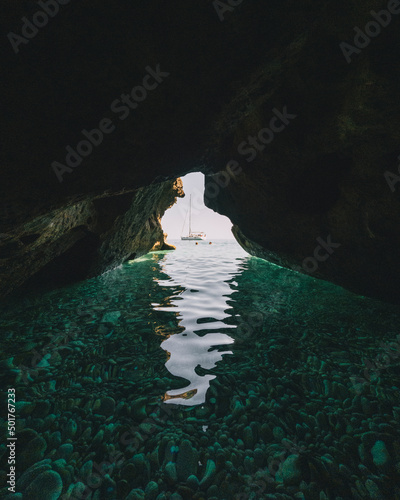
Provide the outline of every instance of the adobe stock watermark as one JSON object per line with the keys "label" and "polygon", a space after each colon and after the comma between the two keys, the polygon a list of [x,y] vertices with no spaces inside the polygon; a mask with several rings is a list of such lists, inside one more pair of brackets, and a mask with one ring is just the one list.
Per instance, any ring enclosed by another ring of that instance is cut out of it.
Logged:
{"label": "adobe stock watermark", "polygon": [[35,349],[32,350],[31,366],[19,365],[16,368],[20,371],[16,381],[17,382],[23,381],[26,385],[31,382],[38,376],[40,371],[44,370],[57,360],[60,350],[64,349],[71,340],[75,340],[81,332],[80,328],[73,322],[68,330],[64,333],[55,334],[51,336],[51,341],[44,347],[38,351]]}
{"label": "adobe stock watermark", "polygon": [[[385,171],[384,176],[385,179],[392,193],[395,192],[395,187],[398,182],[400,182],[400,175],[398,175],[397,175],[390,171]],[[398,169],[398,173],[400,174],[400,164],[399,162]],[[396,158],[400,161],[400,155]]]}
{"label": "adobe stock watermark", "polygon": [[266,303],[254,303],[256,308],[245,315],[239,317],[237,329],[237,338],[235,338],[235,343],[240,344],[248,341],[250,337],[254,340],[259,337],[259,335],[264,325],[268,319],[272,319],[274,322],[275,316],[280,313],[278,310],[285,301],[283,290],[284,289],[287,297],[288,297],[297,290],[300,285],[299,278],[293,273],[285,275],[284,279],[280,283],[281,289],[275,293],[271,293],[270,300]]}
{"label": "adobe stock watermark", "polygon": [[[246,140],[241,142],[237,149],[239,155],[246,156],[246,161],[251,162],[257,157],[258,153],[263,151],[267,145],[271,143],[274,139],[276,134],[281,132],[287,128],[291,121],[297,117],[297,115],[289,113],[286,105],[280,112],[276,107],[272,111],[273,115],[269,123],[269,128],[265,127],[260,130],[256,136],[248,136]],[[198,188],[192,195],[192,215],[196,215],[204,209],[203,202],[207,205],[207,201],[217,197],[221,190],[225,188],[230,184],[231,180],[239,176],[244,171],[237,160],[231,159],[223,170],[207,176],[213,180],[207,182],[204,192]],[[178,204],[182,217],[186,217],[187,211],[183,204]]]}
{"label": "adobe stock watermark", "polygon": [[[82,129],[81,133],[84,138],[73,148],[69,145],[65,147],[67,152],[64,164],[54,160],[51,164],[59,182],[63,182],[63,175],[71,172],[82,163],[83,159],[89,156],[93,150],[101,145],[104,139],[105,135],[111,134],[117,127],[110,118],[103,118],[99,123],[98,127],[91,130]],[[130,115],[131,111],[136,109],[147,97],[149,91],[154,90],[171,74],[160,69],[160,64],[157,64],[155,70],[148,66],[145,69],[147,72],[142,81],[142,85],[134,86],[129,94],[122,94],[110,104],[110,108],[112,112],[118,116],[119,120],[123,121]]]}
{"label": "adobe stock watermark", "polygon": [[244,1],[242,0],[226,0],[226,2],[225,2],[218,0],[214,0],[213,5],[220,20],[222,23],[225,19],[225,16],[224,18],[226,12],[231,12]]}
{"label": "adobe stock watermark", "polygon": [[249,155],[246,159],[247,162],[251,162],[257,157],[258,153],[264,150],[266,146],[274,140],[275,134],[283,131],[297,115],[289,113],[285,105],[281,113],[276,107],[272,111],[274,115],[269,122],[269,128],[263,128],[258,132],[257,136],[248,136],[247,140],[239,144],[238,149],[238,153],[244,156]]}
{"label": "adobe stock watermark", "polygon": [[358,27],[354,27],[355,35],[353,41],[354,45],[344,42],[340,42],[340,48],[348,64],[353,60],[351,59],[354,54],[358,55],[365,48],[371,43],[371,39],[376,37],[381,33],[382,29],[387,27],[392,20],[392,15],[400,15],[400,0],[389,0],[387,7],[387,10],[382,10],[378,12],[371,10],[370,13],[374,20],[370,21],[365,25],[364,30],[362,30]]}
{"label": "adobe stock watermark", "polygon": [[332,236],[328,235],[324,241],[320,236],[315,240],[320,244],[314,248],[313,256],[306,257],[302,262],[302,266],[291,266],[291,269],[300,272],[304,271],[305,273],[310,274],[314,273],[318,269],[319,265],[318,263],[325,261],[334,253],[335,249],[339,248],[342,245],[339,243],[334,243],[332,240]]}
{"label": "adobe stock watermark", "polygon": [[265,469],[260,468],[247,479],[246,483],[251,488],[257,488],[257,490],[250,493],[239,493],[234,496],[234,500],[249,500],[255,498],[264,498],[261,496],[253,496],[256,495],[262,495],[267,488],[267,483],[274,483],[278,480],[277,476],[281,473],[282,466],[286,459],[290,457],[299,457],[306,449],[306,447],[297,443],[297,439],[295,437],[294,440],[283,439],[281,443],[285,449],[281,452],[276,454],[268,459],[268,465]]}
{"label": "adobe stock watermark", "polygon": [[21,20],[23,23],[21,31],[22,35],[17,34],[13,32],[9,32],[7,36],[15,53],[18,54],[20,44],[27,44],[38,34],[40,29],[44,28],[48,24],[49,20],[57,15],[61,6],[70,3],[70,0],[39,0],[38,5],[42,10],[38,10],[33,16],[31,22],[25,15]]}
{"label": "adobe stock watermark", "polygon": [[[32,356],[29,367],[21,364],[15,367],[20,371],[15,382],[22,382],[26,385],[33,381],[39,375],[41,371],[45,371],[52,363],[56,362],[59,358],[60,351],[68,347],[69,342],[77,339],[82,332],[81,328],[74,322],[65,327],[66,331],[62,334],[61,332],[49,334],[50,340],[45,346],[38,350],[32,349]],[[81,304],[77,307],[76,312],[78,316],[89,316],[93,319],[96,317],[91,306],[101,306],[105,309],[108,307],[112,299],[110,295],[99,294],[95,298],[89,297],[85,298]]]}
{"label": "adobe stock watermark", "polygon": [[367,359],[364,362],[365,369],[363,373],[365,378],[354,376],[350,378],[353,386],[353,390],[358,394],[361,394],[365,385],[377,381],[382,370],[388,368],[391,364],[392,360],[397,360],[400,356],[400,333],[396,338],[397,342],[391,342],[385,344],[381,341],[380,346],[384,352],[379,352],[372,362]]}
{"label": "adobe stock watermark", "polygon": [[[192,205],[191,210],[193,215],[199,214],[204,208],[203,199],[205,203],[210,199],[215,198],[219,193],[221,188],[226,188],[232,179],[238,176],[242,171],[242,169],[237,161],[231,159],[226,165],[225,169],[213,174],[209,174],[208,177],[212,178],[213,180],[207,184],[204,191],[201,188],[197,188],[191,191],[192,199]],[[182,217],[185,218],[187,215],[187,207],[183,204],[177,204]]]}
{"label": "adobe stock watermark", "polygon": [[[272,111],[274,116],[270,119],[269,128],[267,127],[260,129],[256,136],[248,136],[246,140],[241,142],[238,146],[237,150],[239,155],[244,156],[247,162],[251,162],[257,157],[258,153],[263,151],[274,139],[277,133],[283,132],[298,115],[288,113],[287,106],[283,106],[282,112],[275,108]],[[213,182],[209,182],[205,187],[204,198],[206,200],[215,198],[219,193],[221,188],[226,188],[232,179],[236,177],[243,171],[238,161],[231,159],[224,170],[211,175]]]}

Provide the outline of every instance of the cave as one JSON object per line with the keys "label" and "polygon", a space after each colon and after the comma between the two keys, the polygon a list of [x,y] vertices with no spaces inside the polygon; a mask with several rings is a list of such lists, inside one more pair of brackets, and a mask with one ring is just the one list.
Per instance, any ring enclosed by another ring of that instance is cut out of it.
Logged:
{"label": "cave", "polygon": [[[399,375],[400,277],[400,197],[399,0],[365,2],[290,0],[280,2],[253,0],[146,2],[138,4],[60,0],[26,1],[0,4],[3,43],[0,51],[3,63],[0,168],[0,294],[1,366],[3,413],[0,462],[0,495],[8,499],[172,500],[189,499],[400,499]],[[208,209],[228,223],[230,231],[197,227]],[[193,199],[194,237],[182,240],[179,228]],[[179,209],[168,237],[163,222]],[[202,178],[198,188],[189,182]]]}

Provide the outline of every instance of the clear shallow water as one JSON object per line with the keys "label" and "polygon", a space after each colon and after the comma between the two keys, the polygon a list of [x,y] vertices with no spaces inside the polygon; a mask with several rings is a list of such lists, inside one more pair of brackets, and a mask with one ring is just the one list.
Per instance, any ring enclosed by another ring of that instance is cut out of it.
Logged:
{"label": "clear shallow water", "polygon": [[[131,489],[157,489],[156,496],[179,491],[182,498],[400,498],[397,485],[400,476],[399,401],[400,367],[396,337],[400,332],[399,307],[361,297],[322,281],[281,268],[246,254],[235,242],[170,242],[179,245],[174,252],[154,252],[99,277],[51,292],[8,300],[0,308],[0,327],[2,334],[2,397],[6,400],[6,387],[17,387],[18,430],[27,451],[19,451],[19,475],[42,460],[62,479],[62,498],[79,498],[79,488],[86,487],[92,498],[127,498]],[[96,487],[88,485],[91,467],[105,461],[110,464]],[[123,438],[127,431],[138,436],[134,444],[126,444]],[[19,484],[26,498],[34,498],[22,479]],[[119,461],[110,459],[110,449],[121,454]],[[187,478],[194,474],[201,484]],[[40,477],[38,483],[47,484],[47,478]],[[389,344],[394,354],[386,355]],[[0,463],[5,471],[4,454]]]}

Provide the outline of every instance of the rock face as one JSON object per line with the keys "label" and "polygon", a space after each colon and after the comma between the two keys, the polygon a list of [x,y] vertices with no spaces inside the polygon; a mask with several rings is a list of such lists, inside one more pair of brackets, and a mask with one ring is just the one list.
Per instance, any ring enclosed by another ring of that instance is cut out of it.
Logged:
{"label": "rock face", "polygon": [[207,175],[206,204],[232,220],[237,240],[250,252],[285,266],[294,266],[363,294],[398,302],[400,298],[400,209],[397,158],[400,153],[400,101],[398,91],[400,45],[397,10],[392,1],[389,23],[346,58],[340,45],[343,41],[354,45],[355,25],[362,31],[372,19],[371,12],[389,8],[388,2],[330,0],[320,4],[306,0],[234,2],[219,10],[214,2],[176,0],[174,7],[152,0],[135,5],[98,0],[95,10],[87,0],[59,6],[59,13],[22,40],[17,37],[27,32],[23,18],[32,21],[40,7],[34,2],[2,2],[0,16],[9,44],[1,48],[6,73],[2,78],[1,97],[5,100],[2,115],[0,171],[0,250],[1,296],[17,288],[35,273],[51,275],[56,283],[93,275],[115,266],[131,255],[138,255],[163,238],[156,215],[173,199],[172,181],[190,171],[202,171]]}
{"label": "rock face", "polygon": [[0,293],[4,294],[26,282],[26,286],[56,286],[97,275],[115,267],[126,260],[141,256],[155,247],[162,249],[166,244],[161,225],[161,218],[165,211],[176,202],[176,197],[183,197],[182,181],[178,179],[140,188],[135,191],[112,196],[92,197],[68,207],[61,207],[44,216],[37,217],[28,223],[19,225],[9,234],[4,236],[1,247],[1,284]]}

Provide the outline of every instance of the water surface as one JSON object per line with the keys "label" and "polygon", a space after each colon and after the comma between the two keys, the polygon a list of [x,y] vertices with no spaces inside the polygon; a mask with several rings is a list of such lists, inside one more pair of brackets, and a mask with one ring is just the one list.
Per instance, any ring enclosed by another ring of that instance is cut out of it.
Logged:
{"label": "water surface", "polygon": [[[157,496],[178,491],[194,498],[273,498],[315,498],[343,499],[354,498],[397,498],[400,460],[399,347],[400,319],[399,308],[350,293],[340,287],[274,265],[245,253],[234,241],[177,242],[177,251],[153,252],[101,276],[65,288],[6,300],[0,308],[0,327],[2,334],[2,398],[7,387],[17,387],[18,432],[27,440],[28,453],[20,453],[18,475],[43,460],[63,479],[62,498],[75,498],[66,492],[85,487],[93,498],[125,499],[131,490],[157,489]],[[110,465],[96,487],[88,483],[92,466],[107,461]],[[124,437],[129,431],[137,440],[127,444]],[[121,454],[119,460],[109,458],[111,449]],[[22,492],[26,487],[23,478],[19,483]],[[65,445],[71,445],[73,452],[66,453]],[[64,475],[59,467],[68,467]]]}

